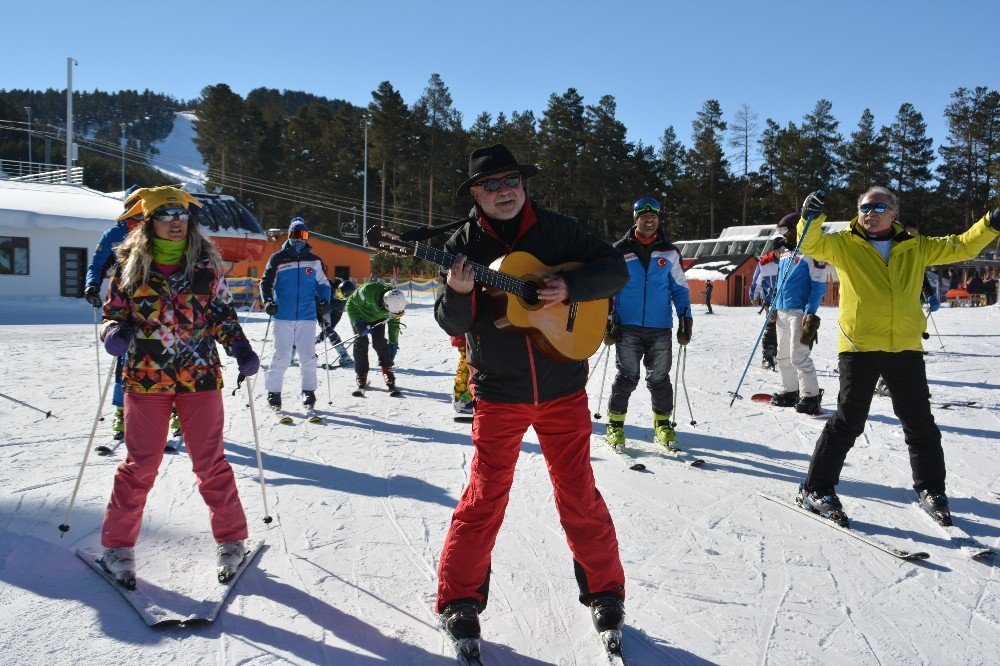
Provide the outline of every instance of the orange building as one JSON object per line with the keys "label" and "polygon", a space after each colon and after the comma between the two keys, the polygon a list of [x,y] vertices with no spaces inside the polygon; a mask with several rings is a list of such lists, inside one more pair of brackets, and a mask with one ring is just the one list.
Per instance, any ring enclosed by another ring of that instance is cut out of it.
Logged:
{"label": "orange building", "polygon": [[[371,274],[371,256],[373,251],[368,248],[310,231],[308,241],[313,251],[325,264],[328,277],[337,277],[344,278],[353,277],[360,283],[365,281]],[[236,278],[249,277],[258,279],[262,277],[271,256],[279,250],[287,239],[287,230],[270,229],[267,233],[267,239],[260,257],[237,262],[228,275]]]}

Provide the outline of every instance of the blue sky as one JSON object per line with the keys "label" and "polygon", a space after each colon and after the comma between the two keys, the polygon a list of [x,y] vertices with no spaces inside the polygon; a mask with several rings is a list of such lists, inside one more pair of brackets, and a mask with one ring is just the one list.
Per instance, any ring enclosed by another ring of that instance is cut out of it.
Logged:
{"label": "blue sky", "polygon": [[911,102],[924,116],[936,148],[946,136],[943,111],[958,86],[1000,88],[1000,51],[996,40],[1000,3],[963,1],[719,2],[543,1],[466,2],[382,0],[378,2],[238,2],[176,0],[170,3],[2,1],[5,54],[24,54],[0,68],[0,88],[64,88],[67,55],[77,58],[73,87],[87,90],[150,89],[190,100],[205,86],[225,82],[241,95],[258,86],[306,91],[363,105],[380,82],[389,79],[410,105],[418,98],[432,73],[440,73],[468,127],[478,113],[532,109],[540,118],[549,96],[575,86],[590,104],[606,93],[614,96],[630,139],[658,146],[664,128],[671,124],[685,143],[690,141],[691,123],[705,99],[718,99],[728,121],[744,102],[763,120],[800,122],[820,98],[830,99],[844,136],[855,129],[864,107],[871,108],[878,125],[890,123],[902,102]]}

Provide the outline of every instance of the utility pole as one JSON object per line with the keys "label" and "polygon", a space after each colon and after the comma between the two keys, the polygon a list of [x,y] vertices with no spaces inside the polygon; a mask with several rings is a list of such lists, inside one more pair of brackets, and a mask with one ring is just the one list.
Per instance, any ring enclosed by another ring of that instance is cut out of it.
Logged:
{"label": "utility pole", "polygon": [[66,183],[71,185],[72,179],[72,171],[74,156],[73,134],[72,73],[73,66],[79,64],[73,57],[67,57],[67,121],[66,166]]}
{"label": "utility pole", "polygon": [[32,108],[29,106],[24,107],[27,114],[28,124],[28,153],[29,173],[31,170],[31,163],[33,162],[32,141]]}
{"label": "utility pole", "polygon": [[363,247],[367,246],[367,220],[368,200],[367,196],[368,186],[368,129],[372,123],[369,115],[366,113],[363,119],[364,129],[364,164],[363,211],[362,218],[363,220],[361,242]]}
{"label": "utility pole", "polygon": [[121,188],[124,193],[125,187],[125,144],[126,146],[125,131],[126,123],[122,122],[120,125],[121,135],[120,133],[121,149]]}

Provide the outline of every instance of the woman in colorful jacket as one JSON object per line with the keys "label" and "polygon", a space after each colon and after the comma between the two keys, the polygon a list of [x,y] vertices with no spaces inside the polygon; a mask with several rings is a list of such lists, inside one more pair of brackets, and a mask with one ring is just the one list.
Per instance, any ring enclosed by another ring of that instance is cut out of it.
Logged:
{"label": "woman in colorful jacket", "polygon": [[221,365],[216,347],[216,340],[237,360],[241,375],[254,375],[260,364],[238,322],[217,249],[189,216],[189,204],[201,205],[187,193],[172,186],[140,189],[134,209],[123,214],[123,219],[141,210],[145,221],[118,248],[119,265],[109,287],[101,336],[108,354],[125,357],[124,380],[127,459],[117,468],[102,530],[103,566],[124,588],[135,588],[134,546],[139,534],[146,497],[152,487],[163,455],[171,405],[175,405],[185,432],[185,440],[202,496],[209,508],[212,531],[217,543],[217,574],[220,582],[228,582],[244,558],[247,524],[231,468],[224,455]]}
{"label": "woman in colorful jacket", "polygon": [[[931,414],[922,345],[926,319],[921,303],[925,267],[970,260],[997,238],[1000,227],[1000,208],[986,215],[963,234],[944,237],[910,236],[896,221],[900,210],[896,194],[883,187],[872,187],[858,198],[858,217],[846,230],[828,235],[822,232],[824,192],[816,191],[806,198],[798,228],[803,253],[835,265],[840,279],[839,332],[839,367],[840,387],[836,414],[829,420],[817,442],[805,482],[799,487],[798,504],[844,525],[848,521],[835,490],[847,454],[864,429],[876,384],[881,374],[891,394],[894,411],[902,423],[914,484],[921,506],[943,525],[952,524],[944,485],[946,472],[940,432]],[[814,218],[806,233],[806,218]]]}

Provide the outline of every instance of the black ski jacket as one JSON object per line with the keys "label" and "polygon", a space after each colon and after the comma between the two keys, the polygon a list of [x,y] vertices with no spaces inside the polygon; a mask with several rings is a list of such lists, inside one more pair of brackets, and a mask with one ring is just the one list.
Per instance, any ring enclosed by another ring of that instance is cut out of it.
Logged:
{"label": "black ski jacket", "polygon": [[[575,393],[585,387],[588,371],[588,362],[557,363],[547,358],[525,333],[500,331],[494,323],[495,303],[478,283],[470,294],[458,294],[447,287],[435,305],[435,319],[448,335],[466,335],[467,357],[472,373],[471,383],[474,396],[498,402],[537,404]],[[529,199],[522,208],[518,235],[509,246],[493,230],[484,216],[459,228],[445,244],[445,250],[452,254],[464,254],[472,261],[485,266],[513,251],[526,251],[548,266],[571,262],[583,262],[585,266],[560,273],[567,283],[570,300],[590,300],[613,297],[627,283],[628,273],[622,256],[608,244],[590,234],[572,218],[539,208]],[[447,274],[442,271],[442,284]]]}

